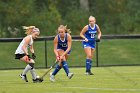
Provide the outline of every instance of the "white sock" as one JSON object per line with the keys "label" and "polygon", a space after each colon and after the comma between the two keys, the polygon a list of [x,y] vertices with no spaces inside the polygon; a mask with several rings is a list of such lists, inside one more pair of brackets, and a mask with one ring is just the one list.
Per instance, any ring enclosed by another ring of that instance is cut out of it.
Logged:
{"label": "white sock", "polygon": [[30,70],[30,72],[32,76],[32,77],[35,81],[37,74],[36,76],[35,69],[34,68]]}
{"label": "white sock", "polygon": [[30,70],[31,70],[32,67],[28,64],[23,71],[22,75],[26,75],[26,73]]}

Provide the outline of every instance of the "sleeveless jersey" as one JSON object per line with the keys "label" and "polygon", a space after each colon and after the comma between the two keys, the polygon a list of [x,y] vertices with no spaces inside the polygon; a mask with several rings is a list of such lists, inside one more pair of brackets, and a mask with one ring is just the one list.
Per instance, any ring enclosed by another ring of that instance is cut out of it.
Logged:
{"label": "sleeveless jersey", "polygon": [[61,40],[60,35],[58,35],[58,42],[57,49],[61,49],[65,51],[68,47],[67,40],[67,34],[65,34],[64,39],[65,40]]}
{"label": "sleeveless jersey", "polygon": [[[24,38],[19,45],[16,51],[15,50],[15,54],[24,54],[24,52],[22,48],[22,46],[23,46],[25,42],[25,38]],[[29,35],[31,39],[30,42],[26,47],[26,48],[28,52],[28,49],[33,43],[32,35]]]}
{"label": "sleeveless jersey", "polygon": [[88,40],[88,42],[83,41],[83,43],[82,41],[83,48],[90,47],[93,49],[94,47],[95,49],[95,38],[97,31],[97,27],[95,23],[93,28],[92,29],[90,25],[88,25],[88,29],[85,33],[84,35]]}
{"label": "sleeveless jersey", "polygon": [[88,30],[84,33],[86,34],[84,34],[86,38],[90,41],[91,40],[95,40],[95,38],[97,31],[97,27],[95,23],[93,28],[92,29],[90,25],[88,25]]}

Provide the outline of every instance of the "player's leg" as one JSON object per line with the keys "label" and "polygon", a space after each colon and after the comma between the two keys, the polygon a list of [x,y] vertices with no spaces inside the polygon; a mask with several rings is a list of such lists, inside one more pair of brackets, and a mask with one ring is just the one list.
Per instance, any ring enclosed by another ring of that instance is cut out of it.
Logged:
{"label": "player's leg", "polygon": [[[62,64],[59,62],[56,66],[55,70],[51,73],[50,74],[50,80],[54,82],[55,80],[55,75],[59,72],[62,67]],[[59,56],[61,52],[62,51],[64,51],[59,49],[58,52]]]}
{"label": "player's leg", "polygon": [[65,72],[69,79],[71,79],[72,78],[74,74],[69,71],[69,68],[67,63],[64,59],[62,62],[63,70],[64,68]]}
{"label": "player's leg", "polygon": [[57,64],[55,70],[51,73],[50,74],[50,80],[54,82],[55,80],[55,75],[59,72],[62,67],[61,64]]}
{"label": "player's leg", "polygon": [[[59,71],[62,67],[62,65],[60,61],[56,66],[56,67],[52,74],[53,75],[55,76]],[[56,50],[58,51],[58,55],[61,55],[61,52],[65,50],[58,49],[60,50]]]}
{"label": "player's leg", "polygon": [[33,82],[36,83],[34,82],[39,82],[40,80],[39,81],[35,72],[34,63],[35,63],[34,60],[29,57],[28,58],[27,60],[26,56],[23,57],[19,60],[21,60],[27,63],[27,65],[24,70],[22,74],[21,74],[24,78],[25,76],[25,81],[28,82],[26,74],[29,70],[32,76]]}
{"label": "player's leg", "polygon": [[28,82],[26,74],[32,67],[28,64],[30,61],[29,57],[24,55],[24,56],[20,58],[20,60],[26,62],[27,64],[25,68],[22,73],[21,75],[20,73],[20,77],[27,82]]}
{"label": "player's leg", "polygon": [[74,74],[72,73],[70,73],[68,65],[66,60],[68,59],[68,53],[64,58],[62,62],[63,70],[64,68],[65,72],[69,79],[71,79],[72,78]]}
{"label": "player's leg", "polygon": [[86,55],[86,74],[89,74],[91,71],[90,72],[91,68],[92,56],[91,50],[93,50],[89,47],[85,47],[87,48],[84,48]]}
{"label": "player's leg", "polygon": [[[66,59],[67,61],[69,54],[70,56],[70,50],[67,55],[66,54],[62,62],[63,69],[64,69],[69,79],[71,79],[72,78],[74,74],[72,73],[70,73],[68,65]],[[63,51],[62,54],[64,53]]]}
{"label": "player's leg", "polygon": [[34,63],[35,63],[33,59],[30,59],[31,64],[30,62],[29,64],[32,68],[31,67],[30,72],[32,76],[33,83],[40,82],[41,82],[43,81],[39,78],[37,78],[37,75],[35,71]]}
{"label": "player's leg", "polygon": [[50,74],[50,80],[54,82],[55,80],[55,76],[60,70],[62,68],[60,64],[57,64],[55,70],[51,73]]}
{"label": "player's leg", "polygon": [[89,70],[88,74],[90,75],[94,75],[91,71],[92,64],[92,60],[94,55],[95,47],[95,42],[92,43],[94,44],[89,44],[89,45],[91,49],[90,53],[91,51],[91,55],[88,56],[90,57],[89,64],[90,62],[89,66]]}
{"label": "player's leg", "polygon": [[91,50],[91,57],[89,61],[90,62],[89,69],[89,75],[93,75],[93,73],[91,71],[92,65],[92,61],[95,50],[93,47]]}
{"label": "player's leg", "polygon": [[57,64],[55,69],[52,74],[53,75],[55,76],[59,71],[61,69],[61,65],[59,64]]}
{"label": "player's leg", "polygon": [[38,82],[37,77],[37,75],[35,71],[34,64],[35,63],[33,59],[30,59],[31,64],[30,62],[29,64],[31,68],[30,67],[30,72],[32,76],[32,79],[34,83],[37,82]]}

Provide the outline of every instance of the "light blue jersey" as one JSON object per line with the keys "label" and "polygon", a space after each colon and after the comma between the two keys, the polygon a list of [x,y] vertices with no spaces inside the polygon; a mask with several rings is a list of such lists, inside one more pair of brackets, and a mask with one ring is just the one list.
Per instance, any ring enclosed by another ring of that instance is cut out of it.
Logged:
{"label": "light blue jersey", "polygon": [[84,48],[89,47],[93,48],[94,50],[95,46],[95,41],[96,43],[95,38],[97,31],[97,25],[95,23],[93,28],[89,25],[88,24],[88,29],[85,33],[84,35],[88,40],[88,42],[83,41],[82,43]]}

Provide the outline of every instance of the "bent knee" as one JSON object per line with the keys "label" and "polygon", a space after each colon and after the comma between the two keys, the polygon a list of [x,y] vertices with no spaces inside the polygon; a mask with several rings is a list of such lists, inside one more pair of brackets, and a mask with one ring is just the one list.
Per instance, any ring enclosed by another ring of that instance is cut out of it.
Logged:
{"label": "bent knee", "polygon": [[87,58],[92,59],[93,57],[93,55],[88,55]]}
{"label": "bent knee", "polygon": [[30,58],[29,63],[35,63],[35,62],[32,58],[31,60]]}
{"label": "bent knee", "polygon": [[31,59],[27,61],[25,62],[27,63],[34,63],[36,62],[32,59]]}

